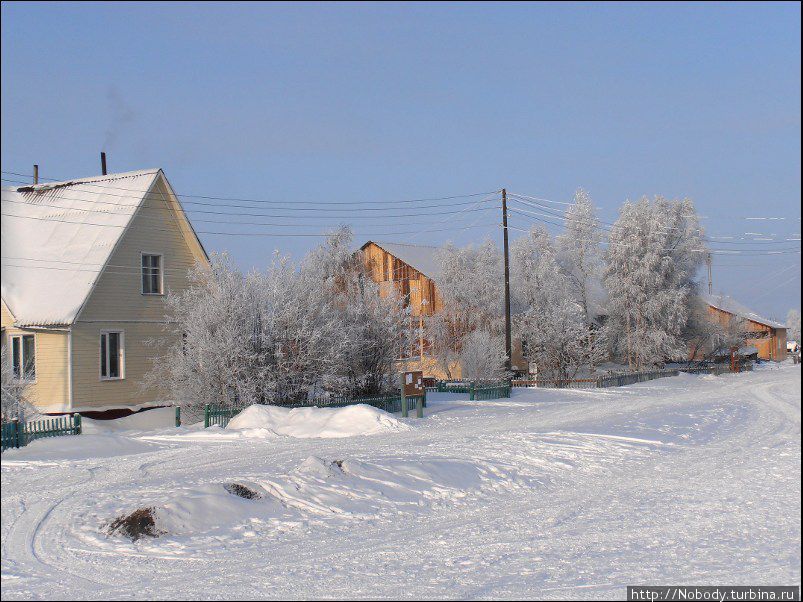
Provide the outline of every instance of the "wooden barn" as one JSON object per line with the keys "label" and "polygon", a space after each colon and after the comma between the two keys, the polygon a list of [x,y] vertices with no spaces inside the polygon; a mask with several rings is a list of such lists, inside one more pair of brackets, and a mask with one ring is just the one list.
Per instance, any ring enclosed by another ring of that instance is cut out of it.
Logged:
{"label": "wooden barn", "polygon": [[[442,299],[439,295],[436,282],[440,274],[439,264],[434,258],[438,247],[387,242],[368,241],[360,248],[366,270],[374,281],[380,284],[380,294],[388,294],[394,290],[400,294],[410,309],[412,326],[418,330],[419,335],[409,348],[401,351],[400,358],[405,361],[406,369],[423,371],[425,376],[442,378],[446,376],[443,371],[427,353],[429,346],[426,338],[427,318],[442,310]],[[459,366],[449,367],[453,377],[459,375]]]}
{"label": "wooden barn", "polygon": [[750,334],[746,342],[747,346],[755,347],[758,357],[763,360],[782,361],[787,358],[787,332],[785,324],[766,318],[741,304],[729,296],[721,295],[702,295],[712,319],[717,320],[720,324],[725,325],[735,318],[743,319]]}

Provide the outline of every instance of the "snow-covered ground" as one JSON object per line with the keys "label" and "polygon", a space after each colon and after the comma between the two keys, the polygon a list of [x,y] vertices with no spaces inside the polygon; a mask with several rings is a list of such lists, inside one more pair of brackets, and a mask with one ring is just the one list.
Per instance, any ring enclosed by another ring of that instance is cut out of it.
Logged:
{"label": "snow-covered ground", "polygon": [[[800,584],[801,366],[786,366],[720,377],[683,375],[618,389],[590,390],[515,390],[511,400],[471,402],[458,395],[434,395],[425,420],[383,418],[374,434],[332,438],[331,420],[322,429],[276,432],[277,416],[257,417],[239,429],[171,428],[172,412],[159,410],[119,426],[92,423],[89,434],[41,441],[2,454],[2,599],[217,598],[518,598],[623,598],[626,584]],[[163,536],[133,542],[104,532],[110,519],[140,507],[154,507]],[[225,483],[243,483],[262,496],[247,500],[228,493]]]}

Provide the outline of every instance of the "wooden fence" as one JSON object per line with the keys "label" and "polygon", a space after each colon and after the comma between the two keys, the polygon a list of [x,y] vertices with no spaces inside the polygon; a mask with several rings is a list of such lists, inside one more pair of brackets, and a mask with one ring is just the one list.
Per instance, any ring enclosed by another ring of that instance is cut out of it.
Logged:
{"label": "wooden fence", "polygon": [[602,375],[596,378],[566,379],[557,379],[513,380],[511,383],[513,388],[524,387],[553,388],[602,388],[622,386],[670,376],[677,376],[680,371],[674,369],[670,370],[660,370],[633,372],[627,372]]}
{"label": "wooden fence", "polygon": [[0,452],[10,448],[20,448],[37,439],[69,435],[81,435],[81,415],[77,414],[27,422],[15,420],[2,423],[0,441]]}

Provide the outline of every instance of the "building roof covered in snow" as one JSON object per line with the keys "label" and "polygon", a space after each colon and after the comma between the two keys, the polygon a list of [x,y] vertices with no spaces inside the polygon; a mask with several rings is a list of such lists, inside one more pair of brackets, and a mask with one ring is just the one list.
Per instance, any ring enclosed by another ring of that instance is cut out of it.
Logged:
{"label": "building roof covered in snow", "polygon": [[383,249],[388,253],[399,259],[424,275],[436,281],[441,274],[440,264],[436,259],[435,255],[439,248],[434,246],[420,245],[416,245],[405,243],[374,241],[368,241],[360,248],[364,249],[368,245],[372,243]]}
{"label": "building roof covered in snow", "polygon": [[89,178],[2,189],[2,299],[18,326],[47,326],[70,325],[75,321],[109,259],[144,200],[163,174],[158,168]]}
{"label": "building roof covered in snow", "polygon": [[729,296],[720,294],[708,294],[704,293],[700,296],[709,306],[742,318],[776,329],[787,329],[785,324],[762,316],[749,308],[743,305]]}

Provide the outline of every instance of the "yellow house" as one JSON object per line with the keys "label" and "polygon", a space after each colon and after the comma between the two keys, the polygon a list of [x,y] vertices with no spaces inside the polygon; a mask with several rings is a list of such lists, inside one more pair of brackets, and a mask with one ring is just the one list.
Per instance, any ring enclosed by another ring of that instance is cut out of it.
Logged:
{"label": "yellow house", "polygon": [[197,263],[208,265],[208,256],[161,169],[154,169],[2,190],[2,343],[7,349],[15,374],[30,381],[31,400],[42,413],[85,412],[117,415],[160,404],[160,391],[145,386],[145,376],[161,352],[158,345],[169,340],[164,299],[168,291],[180,291],[188,287],[188,270]]}

